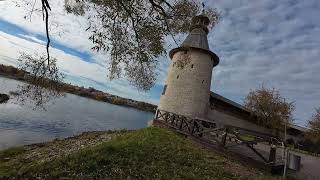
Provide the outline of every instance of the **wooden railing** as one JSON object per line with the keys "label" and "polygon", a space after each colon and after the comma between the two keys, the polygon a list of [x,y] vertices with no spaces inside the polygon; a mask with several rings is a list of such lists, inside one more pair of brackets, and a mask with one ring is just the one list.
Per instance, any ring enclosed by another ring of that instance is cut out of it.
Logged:
{"label": "wooden railing", "polygon": [[[168,127],[180,133],[190,136],[192,136],[210,143],[217,144],[221,147],[227,147],[227,141],[233,142],[233,144],[244,145],[253,151],[263,162],[268,163],[275,163],[276,157],[269,156],[269,160],[264,156],[257,150],[254,147],[255,144],[263,142],[267,144],[280,146],[283,143],[275,137],[267,134],[260,133],[256,131],[217,123],[215,121],[197,118],[192,118],[184,116],[170,112],[157,109],[154,119],[155,120],[162,122]],[[249,135],[255,138],[253,140],[245,140],[242,135]]]}
{"label": "wooden railing", "polygon": [[184,134],[202,137],[204,133],[208,133],[210,132],[217,131],[218,129],[215,122],[202,119],[195,119],[180,115],[174,113],[161,110],[157,110],[155,117],[155,120],[158,120],[163,121],[169,126],[174,129],[184,133]]}

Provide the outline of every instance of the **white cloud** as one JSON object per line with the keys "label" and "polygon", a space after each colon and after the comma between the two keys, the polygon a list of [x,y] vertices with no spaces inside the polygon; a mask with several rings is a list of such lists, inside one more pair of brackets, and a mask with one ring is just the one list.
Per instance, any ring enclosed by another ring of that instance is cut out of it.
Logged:
{"label": "white cloud", "polygon": [[[66,81],[78,85],[87,87],[91,86],[114,94],[129,98],[151,102],[155,101],[146,93],[140,92],[132,88],[127,81],[120,79],[121,80],[107,81],[106,71],[105,67],[98,64],[94,63],[87,62],[82,60],[78,57],[68,54],[61,50],[53,48],[50,49],[51,56],[58,59],[57,64],[61,71],[67,75]],[[14,36],[5,33],[0,31],[0,63],[4,64],[13,65],[17,65],[17,59],[19,55],[19,52],[38,53],[45,53],[45,45],[40,44],[33,42]]]}
{"label": "white cloud", "polygon": [[24,38],[35,42],[41,44],[46,44],[46,42],[39,39],[35,37],[30,35],[18,34],[18,36],[20,36]]}
{"label": "white cloud", "polygon": [[222,21],[218,24],[209,37],[209,42],[212,50],[220,56],[221,63],[214,70],[212,88],[216,91],[236,101],[241,103],[247,93],[250,89],[254,89],[263,83],[269,86],[279,89],[283,96],[296,103],[295,117],[298,119],[297,123],[304,124],[311,115],[315,107],[320,106],[319,100],[320,76],[315,75],[320,68],[319,56],[320,34],[320,22],[318,18],[320,14],[318,10],[320,6],[320,1],[315,0],[305,1],[271,1],[267,0],[251,1],[246,1],[218,0],[213,3],[207,0],[207,4],[211,4],[219,9],[222,13]]}
{"label": "white cloud", "polygon": [[[319,56],[320,34],[320,0],[314,0],[303,1],[293,0],[274,1],[266,0],[253,1],[245,0],[219,0],[211,1],[207,0],[205,5],[215,7],[222,12],[222,20],[209,35],[209,43],[212,50],[220,56],[220,63],[214,70],[212,84],[213,90],[231,99],[241,103],[247,93],[252,89],[256,88],[263,83],[279,89],[283,95],[296,103],[297,109],[294,114],[302,125],[311,115],[314,107],[320,106],[319,100],[320,77],[318,73],[320,66]],[[98,64],[84,62],[80,59],[53,48],[51,53],[62,59],[59,63],[62,69],[70,75],[69,80],[79,84],[95,86],[110,92],[155,103],[159,101],[158,96],[159,90],[145,94],[135,90],[124,80],[110,82],[106,80],[106,73],[105,62],[109,60],[109,55],[93,53],[90,49],[92,44],[88,39],[89,33],[85,31],[87,24],[86,18],[67,14],[63,9],[64,0],[49,0],[53,10],[50,17],[53,38],[65,46],[74,48],[80,51],[89,53]],[[31,22],[23,18],[27,11],[23,8],[17,8],[12,1],[0,1],[0,18],[15,24],[37,34],[44,34],[44,24],[40,14],[34,16]],[[0,58],[7,63],[14,63],[13,57],[16,57],[17,49],[31,51],[35,48],[39,48],[39,44],[33,43],[11,36],[1,33]],[[167,74],[167,68],[170,63],[168,56],[159,59],[159,64],[157,86],[163,85]],[[4,51],[3,46],[7,46]],[[173,47],[168,47],[168,51]]]}
{"label": "white cloud", "polygon": [[[50,5],[52,9],[50,12],[49,20],[50,24],[50,33],[52,38],[63,44],[65,44],[80,51],[84,51],[89,52],[92,45],[88,38],[90,33],[84,30],[88,27],[86,17],[71,15],[73,14],[67,14],[64,10],[64,0],[49,0]],[[33,0],[25,0],[31,4],[27,5],[22,1],[17,1],[20,6],[21,7],[17,7],[15,1],[0,1],[0,17],[5,20],[24,28],[29,31],[39,34],[45,35],[45,24],[42,18],[42,13],[36,11],[32,14],[30,22],[30,11],[32,8]],[[40,9],[41,5],[40,1],[37,1],[35,5],[35,9]],[[24,18],[26,15],[27,19]]]}

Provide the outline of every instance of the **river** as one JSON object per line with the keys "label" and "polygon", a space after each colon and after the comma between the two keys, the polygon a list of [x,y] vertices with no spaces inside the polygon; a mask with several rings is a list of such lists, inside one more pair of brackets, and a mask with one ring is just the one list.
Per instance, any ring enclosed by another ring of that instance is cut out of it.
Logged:
{"label": "river", "polygon": [[[135,129],[147,127],[147,122],[152,119],[153,113],[143,111],[121,106],[105,103],[82,97],[76,96],[68,93],[66,96],[55,99],[46,105],[46,110],[37,108],[36,110],[33,105],[22,105],[14,99],[10,99],[6,104],[0,104],[0,149],[4,149],[10,147],[48,141],[58,138],[63,138],[79,134],[83,132],[90,131],[112,130],[119,129]],[[14,91],[17,89],[17,85],[23,83],[18,81],[1,77],[0,78],[0,93],[4,93],[9,94],[10,91]]]}

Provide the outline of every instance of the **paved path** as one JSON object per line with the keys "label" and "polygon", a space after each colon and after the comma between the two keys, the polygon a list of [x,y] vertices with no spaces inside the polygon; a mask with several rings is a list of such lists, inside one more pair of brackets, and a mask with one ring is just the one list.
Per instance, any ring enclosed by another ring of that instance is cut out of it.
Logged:
{"label": "paved path", "polygon": [[[289,171],[299,180],[320,180],[320,157],[317,157],[300,153],[290,151],[290,153],[295,154],[299,156],[301,156],[301,163],[300,170],[295,172],[296,171]],[[227,149],[237,153],[240,154],[244,155],[251,158],[255,160],[262,161],[259,157],[248,148],[242,145],[235,146],[230,142],[228,142],[229,146]],[[260,143],[261,144],[254,145],[255,148],[267,159],[268,159],[269,151],[270,146],[265,145]],[[277,162],[281,162],[283,153],[282,148],[278,148],[277,151]]]}
{"label": "paved path", "polygon": [[300,171],[296,172],[296,175],[297,179],[302,180],[320,180],[320,157],[317,157],[300,153],[296,152],[289,152],[300,156],[301,156],[301,167]]}
{"label": "paved path", "polygon": [[[300,170],[298,171],[293,171],[289,170],[290,174],[292,174],[299,180],[320,180],[320,157],[317,157],[300,153],[291,151],[290,153],[292,153],[301,156],[301,163]],[[233,141],[228,140],[226,146],[226,147],[229,151],[255,160],[260,162],[264,161],[256,154],[250,149],[244,145],[240,145]],[[254,145],[254,148],[263,155],[265,159],[269,159],[270,145],[265,144],[263,143],[259,143],[256,145]],[[275,164],[283,164],[283,149],[281,148],[277,148],[276,155],[277,163]],[[221,137],[217,137],[221,142]]]}

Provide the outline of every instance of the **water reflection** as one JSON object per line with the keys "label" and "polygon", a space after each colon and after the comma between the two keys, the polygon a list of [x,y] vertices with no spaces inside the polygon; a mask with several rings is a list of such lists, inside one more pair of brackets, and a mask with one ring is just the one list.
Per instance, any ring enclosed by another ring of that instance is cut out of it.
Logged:
{"label": "water reflection", "polygon": [[[146,127],[149,120],[153,117],[152,113],[140,111],[132,108],[123,107],[96,101],[89,99],[69,94],[65,97],[59,98],[49,103],[46,107],[46,111],[39,109],[33,110],[32,106],[27,105],[23,106],[19,105],[11,99],[5,104],[0,104],[0,149],[18,145],[47,141],[56,138],[60,138],[74,135],[86,131],[117,129],[134,129]],[[16,90],[17,86],[20,82],[0,77],[0,92],[5,93]]]}

